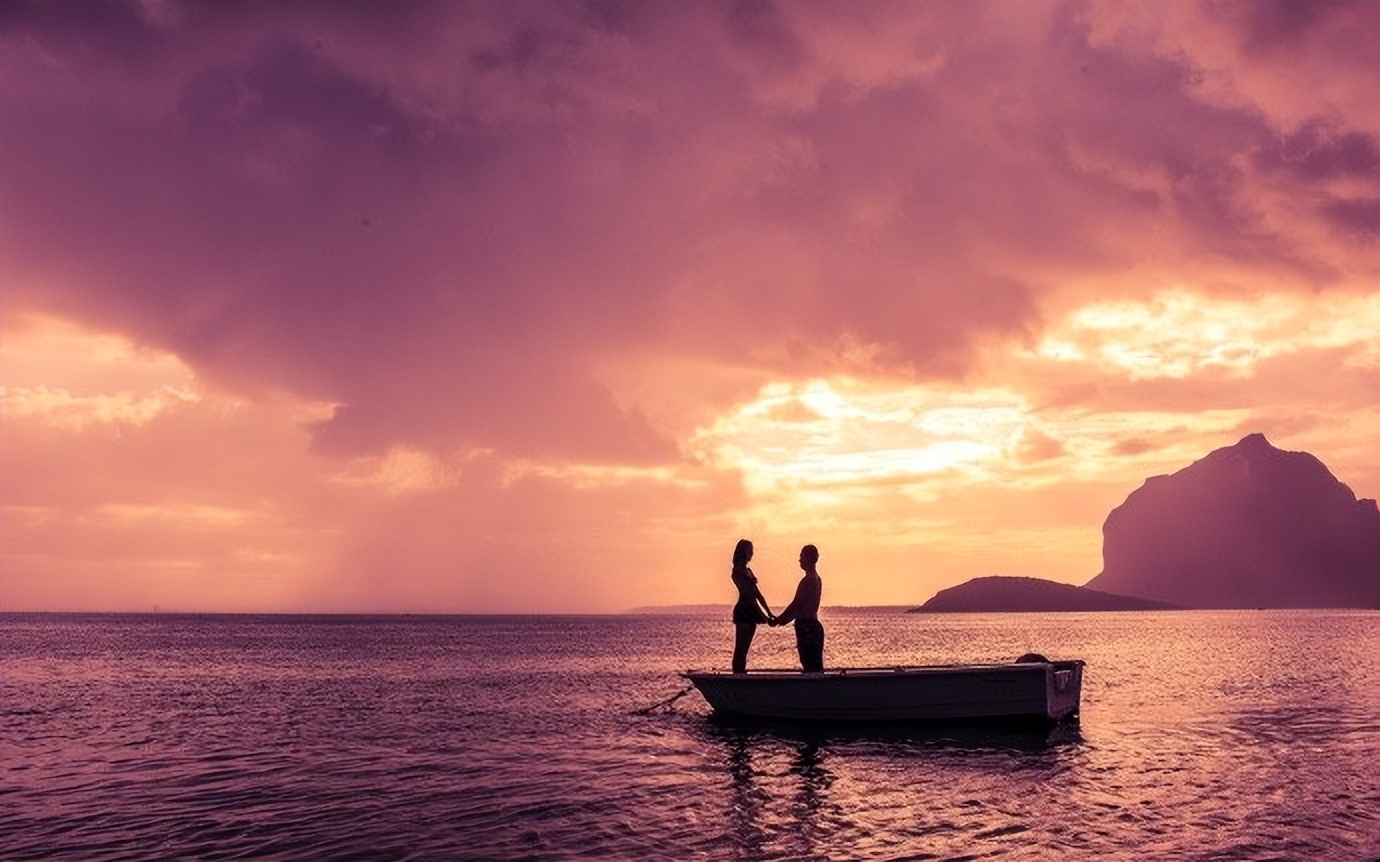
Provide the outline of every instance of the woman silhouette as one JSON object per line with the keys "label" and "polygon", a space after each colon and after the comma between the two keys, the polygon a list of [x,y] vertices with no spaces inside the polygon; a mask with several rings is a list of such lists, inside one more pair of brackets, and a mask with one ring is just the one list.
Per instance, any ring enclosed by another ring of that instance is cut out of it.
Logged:
{"label": "woman silhouette", "polygon": [[731,578],[738,591],[738,599],[733,609],[732,617],[736,631],[732,667],[733,673],[745,673],[748,653],[757,625],[775,619],[758,587],[756,577],[747,565],[753,555],[753,545],[749,540],[740,539],[735,548]]}

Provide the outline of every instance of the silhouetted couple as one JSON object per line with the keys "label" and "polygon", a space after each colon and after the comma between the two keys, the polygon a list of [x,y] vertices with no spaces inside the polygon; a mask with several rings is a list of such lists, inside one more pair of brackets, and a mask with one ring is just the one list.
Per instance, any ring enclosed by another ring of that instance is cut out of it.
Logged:
{"label": "silhouetted couple", "polygon": [[735,546],[731,579],[738,590],[738,600],[733,609],[733,620],[736,631],[732,668],[733,673],[746,673],[747,655],[757,627],[761,623],[777,626],[793,622],[800,662],[804,672],[823,672],[824,631],[818,617],[823,582],[815,569],[820,555],[815,545],[805,545],[800,551],[799,564],[804,573],[791,603],[778,615],[773,615],[758,586],[756,577],[747,565],[753,555],[753,544],[743,538]]}

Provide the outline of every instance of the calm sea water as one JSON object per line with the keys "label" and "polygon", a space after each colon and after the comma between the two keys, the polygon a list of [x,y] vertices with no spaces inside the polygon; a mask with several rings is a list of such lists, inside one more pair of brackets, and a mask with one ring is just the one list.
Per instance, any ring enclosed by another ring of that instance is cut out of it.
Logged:
{"label": "calm sea water", "polygon": [[[1380,612],[1219,612],[922,616],[889,611],[836,611],[827,617],[827,660],[836,666],[1009,660],[1026,651],[1087,660],[1081,722],[1046,732],[947,729],[849,732],[727,726],[713,719],[695,691],[642,715],[683,690],[680,669],[727,665],[732,626],[720,616],[495,617],[356,617],[0,615],[0,859],[283,859],[1064,860],[1369,860],[1380,857]],[[752,655],[753,666],[791,666],[790,630],[762,629]]]}

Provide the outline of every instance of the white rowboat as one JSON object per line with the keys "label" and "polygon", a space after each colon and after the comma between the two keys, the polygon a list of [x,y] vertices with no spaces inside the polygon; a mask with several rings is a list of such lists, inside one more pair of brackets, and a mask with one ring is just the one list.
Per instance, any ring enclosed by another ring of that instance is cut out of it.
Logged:
{"label": "white rowboat", "polygon": [[1078,715],[1084,661],[1066,661],[1024,661],[1008,664],[962,665],[878,668],[844,668],[815,673],[780,670],[753,671],[737,674],[718,671],[688,671],[681,675],[694,685],[716,713],[766,719],[839,722],[933,722],[978,720],[1059,722]]}

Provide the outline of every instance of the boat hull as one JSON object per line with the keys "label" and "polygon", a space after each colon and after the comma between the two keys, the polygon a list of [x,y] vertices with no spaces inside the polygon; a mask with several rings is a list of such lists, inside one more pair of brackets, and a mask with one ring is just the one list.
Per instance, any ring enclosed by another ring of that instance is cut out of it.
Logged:
{"label": "boat hull", "polygon": [[1062,661],[987,665],[837,669],[815,674],[790,671],[757,671],[740,674],[710,671],[690,671],[683,674],[699,691],[716,713],[779,720],[843,722],[937,722],[979,720],[1060,722],[1077,716],[1081,695],[1083,661]]}

